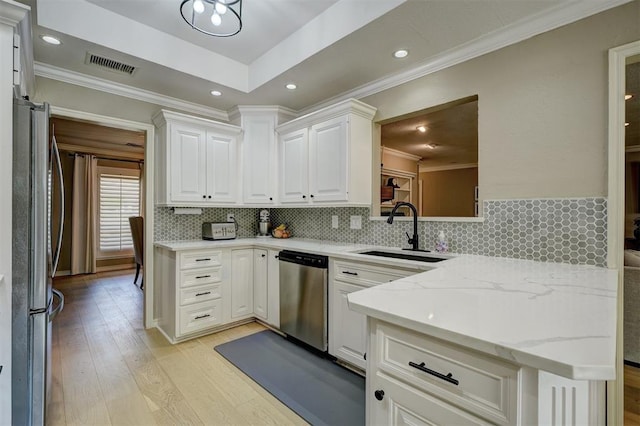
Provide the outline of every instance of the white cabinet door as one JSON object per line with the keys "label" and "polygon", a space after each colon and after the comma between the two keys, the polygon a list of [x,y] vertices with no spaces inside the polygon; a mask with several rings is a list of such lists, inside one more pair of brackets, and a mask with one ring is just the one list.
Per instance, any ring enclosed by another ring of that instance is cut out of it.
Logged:
{"label": "white cabinet door", "polygon": [[208,131],[206,143],[207,181],[207,201],[220,202],[236,202],[236,186],[237,182],[236,175],[236,137],[227,135],[218,134],[214,132]]}
{"label": "white cabinet door", "polygon": [[274,204],[276,195],[275,120],[273,116],[264,116],[248,117],[243,122],[244,135],[243,140],[243,199],[245,203],[258,204]]}
{"label": "white cabinet door", "polygon": [[268,252],[268,268],[267,291],[268,300],[267,307],[267,323],[277,328],[280,328],[280,315],[279,270],[279,250],[270,249]]}
{"label": "white cabinet door", "polygon": [[264,249],[253,249],[254,256],[253,283],[253,308],[255,316],[266,321],[268,317],[268,251]]}
{"label": "white cabinet door", "polygon": [[170,201],[175,202],[202,202],[206,194],[206,151],[205,146],[206,132],[200,129],[174,123],[171,127],[170,149],[169,150],[171,158],[170,165]]}
{"label": "white cabinet door", "polygon": [[347,116],[343,116],[312,126],[309,135],[309,145],[310,149],[309,158],[309,189],[311,201],[315,202],[322,201],[348,201],[347,185],[348,143],[347,139],[348,121]]}
{"label": "white cabinet door", "polygon": [[329,347],[329,353],[341,359],[366,370],[366,362],[364,358],[364,354],[366,350],[366,316],[349,309],[347,298],[347,294],[357,291],[365,289],[365,287],[344,283],[337,281],[333,281],[331,298],[332,310],[329,327],[329,334],[330,338]]}
{"label": "white cabinet door", "polygon": [[231,257],[231,317],[235,319],[253,314],[253,249],[240,249],[238,250],[232,250]]}
{"label": "white cabinet door", "polygon": [[279,184],[280,190],[280,194],[279,201],[283,203],[305,203],[309,201],[308,192],[308,132],[306,128],[304,129],[285,134],[280,137],[280,180]]}
{"label": "white cabinet door", "polygon": [[419,391],[406,384],[387,376],[383,376],[379,373],[373,376],[369,387],[366,402],[369,412],[368,423],[379,425],[404,425],[408,426],[427,425],[489,425],[490,423],[457,408],[434,396]]}

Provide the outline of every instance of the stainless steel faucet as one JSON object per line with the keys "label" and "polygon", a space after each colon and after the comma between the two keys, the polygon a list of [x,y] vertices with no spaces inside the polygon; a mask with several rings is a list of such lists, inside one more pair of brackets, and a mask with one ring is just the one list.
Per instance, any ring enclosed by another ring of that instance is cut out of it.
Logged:
{"label": "stainless steel faucet", "polygon": [[409,234],[405,232],[407,235],[408,243],[412,245],[411,250],[415,251],[419,251],[418,244],[419,240],[417,230],[417,211],[414,205],[410,203],[406,202],[400,202],[395,205],[390,214],[387,220],[387,223],[392,224],[394,219],[394,215],[395,215],[398,208],[405,206],[409,207],[413,213],[413,236],[409,238]]}

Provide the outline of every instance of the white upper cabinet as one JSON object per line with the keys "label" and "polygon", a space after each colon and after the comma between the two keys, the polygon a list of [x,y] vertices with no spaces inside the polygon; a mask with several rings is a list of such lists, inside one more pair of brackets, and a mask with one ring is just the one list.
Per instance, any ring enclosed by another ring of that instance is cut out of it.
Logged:
{"label": "white upper cabinet", "polygon": [[152,118],[158,130],[157,144],[158,152],[156,166],[156,203],[160,205],[187,205],[210,206],[230,204],[237,202],[237,144],[241,131],[240,127],[163,110]]}
{"label": "white upper cabinet", "polygon": [[316,205],[358,205],[367,206],[371,204],[372,166],[372,120],[376,109],[359,101],[351,99],[296,119],[277,127],[279,137],[278,144],[280,163],[279,189],[279,202],[283,204]]}
{"label": "white upper cabinet", "polygon": [[347,160],[349,154],[347,137],[348,131],[348,117],[342,116],[319,124],[313,125],[310,130],[309,145],[309,189],[311,201],[317,202],[322,201],[347,201],[347,179],[348,175]]}
{"label": "white upper cabinet", "polygon": [[207,181],[206,176],[206,143],[206,134],[204,130],[182,125],[177,123],[172,126],[169,147],[171,161],[169,165],[170,184],[170,192],[172,201],[179,202],[197,202],[202,201],[202,197],[206,192]]}
{"label": "white upper cabinet", "polygon": [[283,203],[299,203],[306,202],[309,191],[308,178],[309,174],[308,167],[308,130],[304,128],[285,134],[280,137],[280,143],[279,147],[280,155],[280,180],[279,184],[280,190],[279,202]]}

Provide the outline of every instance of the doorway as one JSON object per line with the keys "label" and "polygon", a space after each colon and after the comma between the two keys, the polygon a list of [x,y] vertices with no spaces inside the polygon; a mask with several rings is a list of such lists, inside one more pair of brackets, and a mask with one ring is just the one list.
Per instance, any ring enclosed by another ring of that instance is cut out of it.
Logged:
{"label": "doorway", "polygon": [[[139,179],[141,211],[144,218],[144,247],[149,248],[144,250],[143,270],[141,274],[144,278],[143,296],[144,300],[144,328],[150,328],[155,326],[153,315],[153,249],[153,234],[154,212],[153,206],[154,178],[153,167],[145,168],[144,164],[152,165],[154,157],[154,125],[136,122],[52,106],[51,111],[53,117],[64,119],[86,124],[105,127],[122,131],[130,131],[134,133],[143,135],[142,142],[129,142],[138,145],[142,144],[142,150],[135,146],[128,146],[129,151],[139,151],[143,154],[128,162],[129,166],[139,167],[143,163],[143,169]],[[95,157],[103,158],[103,165],[123,164],[122,160],[127,158],[113,158],[113,151],[94,152]],[[105,271],[111,268],[119,268],[109,263],[117,263],[121,261],[107,259],[99,263]],[[73,146],[65,148],[74,148],[76,153],[80,150]],[[118,163],[113,163],[112,160],[118,160]],[[87,139],[92,138],[84,134]],[[58,136],[58,143],[62,142]],[[136,283],[140,286],[140,280]],[[119,254],[113,257],[118,258]]]}
{"label": "doorway", "polygon": [[[607,424],[623,424],[626,419],[625,404],[625,372],[624,361],[625,357],[624,338],[625,324],[624,317],[625,293],[624,289],[625,275],[624,255],[626,233],[625,232],[625,183],[626,157],[625,159],[627,129],[632,125],[626,118],[627,105],[630,98],[626,97],[627,93],[627,65],[634,63],[640,54],[640,40],[609,50],[609,123],[608,204],[608,246],[607,267],[618,269],[618,299],[616,363],[617,381],[607,383]],[[630,123],[627,127],[626,122]]]}

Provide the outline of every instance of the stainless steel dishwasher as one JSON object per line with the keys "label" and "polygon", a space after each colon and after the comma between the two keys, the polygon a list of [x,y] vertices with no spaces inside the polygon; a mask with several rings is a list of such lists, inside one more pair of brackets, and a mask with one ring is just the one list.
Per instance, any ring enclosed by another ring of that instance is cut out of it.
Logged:
{"label": "stainless steel dishwasher", "polygon": [[328,258],[324,256],[285,250],[279,253],[280,293],[280,329],[286,334],[323,352],[327,351],[327,309],[328,285],[327,280]]}

